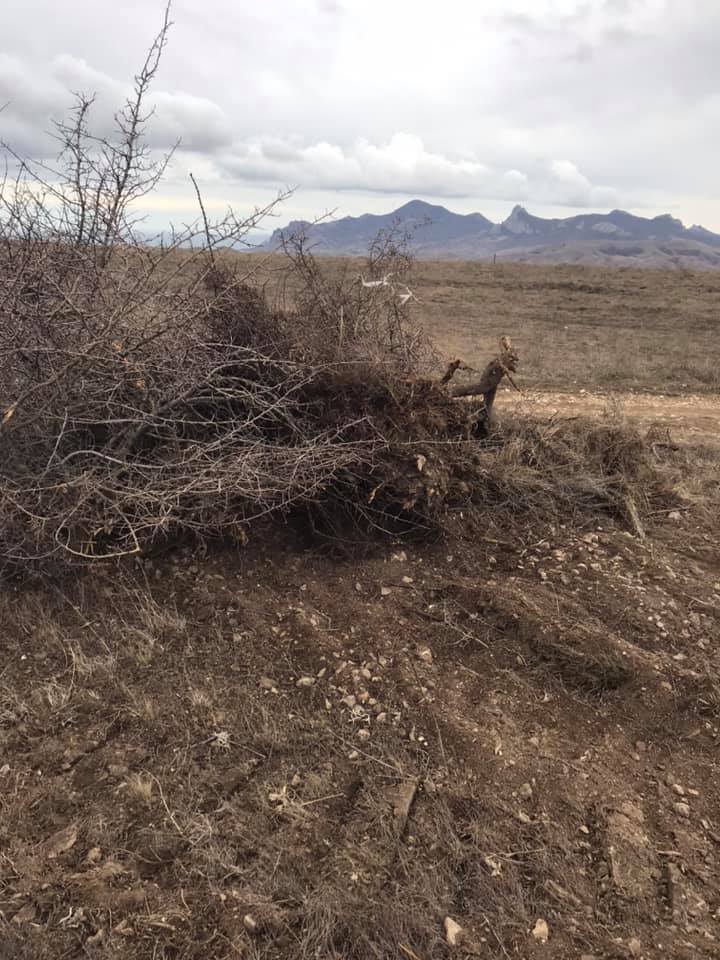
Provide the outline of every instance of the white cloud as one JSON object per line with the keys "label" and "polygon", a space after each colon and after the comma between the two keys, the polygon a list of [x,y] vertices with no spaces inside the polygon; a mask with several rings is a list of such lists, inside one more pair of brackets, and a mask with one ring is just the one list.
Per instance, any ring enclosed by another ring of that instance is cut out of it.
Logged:
{"label": "white cloud", "polygon": [[360,191],[383,194],[456,198],[468,197],[501,199],[516,202],[533,198],[569,206],[592,204],[606,206],[615,200],[615,191],[592,184],[570,161],[557,160],[547,165],[536,165],[532,176],[517,169],[504,170],[484,163],[481,158],[466,151],[461,156],[451,156],[429,150],[418,135],[397,132],[389,140],[376,144],[362,137],[346,147],[325,141],[303,146],[275,138],[268,140],[254,140],[236,145],[233,151],[218,157],[219,168],[232,178],[282,186],[288,184],[331,191]]}
{"label": "white cloud", "polygon": [[148,101],[156,111],[157,122],[150,126],[155,138],[165,145],[179,140],[183,149],[212,153],[218,148],[228,146],[232,141],[232,129],[229,119],[223,110],[215,103],[207,99],[180,92],[170,93],[162,91],[151,96]]}
{"label": "white cloud", "polygon": [[557,160],[552,163],[550,169],[554,181],[551,186],[560,198],[559,202],[565,205],[581,207],[598,207],[602,208],[613,205],[617,200],[617,192],[612,188],[593,185],[573,162],[566,160]]}

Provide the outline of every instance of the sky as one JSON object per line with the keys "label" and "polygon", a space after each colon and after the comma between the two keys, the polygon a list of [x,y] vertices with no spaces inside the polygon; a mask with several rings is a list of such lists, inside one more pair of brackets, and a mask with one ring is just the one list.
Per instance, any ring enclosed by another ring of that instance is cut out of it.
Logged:
{"label": "sky", "polygon": [[[501,221],[518,202],[539,216],[560,216],[622,208],[650,217],[664,212],[720,232],[720,1],[712,0],[420,0],[174,0],[169,41],[153,91],[150,142],[159,151],[181,139],[163,187],[145,203],[151,225],[185,222],[197,214],[189,172],[196,176],[211,215],[231,204],[239,213],[265,203],[281,188],[296,187],[268,230],[291,219],[390,211],[415,196],[460,212],[478,211]],[[56,0],[3,0],[3,29],[0,38],[0,108],[0,137],[25,156],[51,156],[50,121],[65,114],[73,90],[97,94],[92,123],[105,132],[163,18],[163,0],[63,0],[61,15]]]}

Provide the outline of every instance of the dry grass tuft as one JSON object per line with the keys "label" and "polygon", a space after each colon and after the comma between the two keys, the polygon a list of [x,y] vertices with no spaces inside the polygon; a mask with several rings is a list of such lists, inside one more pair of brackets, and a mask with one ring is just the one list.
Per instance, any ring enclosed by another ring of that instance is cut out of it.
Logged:
{"label": "dry grass tuft", "polygon": [[149,804],[152,800],[155,786],[153,777],[147,773],[141,772],[131,773],[125,784],[128,793],[130,796],[144,803]]}

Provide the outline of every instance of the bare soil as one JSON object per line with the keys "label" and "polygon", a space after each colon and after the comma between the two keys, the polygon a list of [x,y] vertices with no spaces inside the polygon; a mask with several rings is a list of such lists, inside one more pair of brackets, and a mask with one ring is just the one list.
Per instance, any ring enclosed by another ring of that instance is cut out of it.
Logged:
{"label": "bare soil", "polygon": [[[203,553],[179,546],[120,570],[103,566],[62,583],[6,590],[0,601],[0,954],[4,958],[390,958],[708,958],[720,956],[720,768],[720,563],[713,515],[689,498],[683,508],[649,517],[646,539],[602,516],[585,522],[514,520],[511,504],[469,527],[465,536],[423,545],[387,544],[347,560],[308,549],[302,530],[269,528],[243,548]],[[708,439],[717,400],[688,401],[683,429]],[[600,409],[601,398],[551,395],[532,401],[546,412]],[[627,415],[651,418],[665,400],[636,397],[625,400]],[[497,411],[507,414],[511,394],[502,394]],[[462,928],[453,947],[449,919]],[[700,460],[709,478],[718,464]]]}
{"label": "bare soil", "polygon": [[610,394],[584,391],[580,393],[557,392],[530,390],[519,394],[506,387],[504,394],[504,403],[513,411],[532,413],[543,416],[599,416],[609,409],[617,409],[630,421],[644,428],[659,424],[664,424],[679,441],[686,444],[701,443],[720,445],[720,397],[713,395],[672,395],[614,392]]}

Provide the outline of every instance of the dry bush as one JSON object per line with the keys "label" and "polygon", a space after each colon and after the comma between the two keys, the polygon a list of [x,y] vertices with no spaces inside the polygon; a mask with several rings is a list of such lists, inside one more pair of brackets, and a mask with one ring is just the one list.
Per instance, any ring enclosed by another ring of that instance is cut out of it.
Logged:
{"label": "dry bush", "polygon": [[[363,287],[349,277],[330,284],[300,238],[287,242],[290,273],[302,292],[294,311],[274,311],[224,248],[237,246],[273,205],[240,220],[230,211],[218,222],[208,223],[203,206],[196,224],[151,243],[141,235],[135,204],[159,183],[169,158],[155,158],[147,145],[145,100],[167,38],[167,19],[135,83],[135,93],[116,116],[115,137],[101,140],[90,131],[92,100],[80,97],[69,121],[56,125],[61,151],[55,168],[16,159],[17,177],[0,191],[0,325],[3,331],[0,360],[0,555],[7,565],[47,559],[95,559],[136,553],[155,538],[185,533],[244,537],[243,523],[301,500],[316,498],[338,470],[366,468],[386,441],[367,416],[380,386],[414,371],[420,355],[420,340],[411,333],[394,298]],[[386,273],[404,269],[408,259],[391,236],[372,249],[367,270]],[[357,405],[337,404],[338,397],[354,386]],[[368,402],[357,387],[367,384]]]}
{"label": "dry bush", "polygon": [[[341,363],[365,361],[400,374],[411,370],[416,371],[433,359],[427,338],[408,322],[408,315],[396,294],[396,284],[408,280],[413,261],[409,251],[410,236],[399,226],[382,230],[370,245],[367,256],[358,275],[356,262],[346,261],[337,270],[329,269],[312,254],[312,247],[304,232],[283,236],[281,247],[288,264],[282,273],[283,307],[290,316],[297,338],[296,349],[308,352],[312,358]],[[369,289],[358,282],[364,274],[371,280],[386,280],[388,284]]]}

